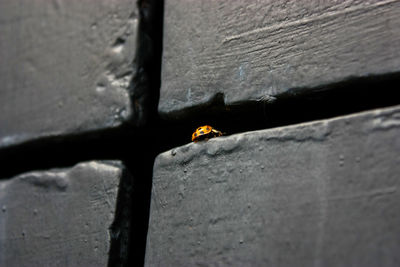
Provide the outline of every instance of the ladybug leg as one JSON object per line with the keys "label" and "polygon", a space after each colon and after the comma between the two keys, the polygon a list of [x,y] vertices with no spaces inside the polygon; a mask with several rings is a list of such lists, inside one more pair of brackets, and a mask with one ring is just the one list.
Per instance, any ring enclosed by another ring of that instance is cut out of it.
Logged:
{"label": "ladybug leg", "polygon": [[219,130],[212,129],[212,131],[215,137],[216,136],[217,137],[222,136],[222,132],[218,131]]}

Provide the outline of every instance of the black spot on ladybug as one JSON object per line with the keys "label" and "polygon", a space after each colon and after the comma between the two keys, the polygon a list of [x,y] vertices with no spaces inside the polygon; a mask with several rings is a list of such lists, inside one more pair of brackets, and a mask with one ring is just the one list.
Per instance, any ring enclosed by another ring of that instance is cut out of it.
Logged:
{"label": "black spot on ladybug", "polygon": [[200,133],[203,134],[204,134],[204,131],[201,130]]}
{"label": "black spot on ladybug", "polygon": [[210,129],[209,127],[206,128],[208,132]]}
{"label": "black spot on ladybug", "polygon": [[195,133],[195,137],[197,137],[197,133]]}

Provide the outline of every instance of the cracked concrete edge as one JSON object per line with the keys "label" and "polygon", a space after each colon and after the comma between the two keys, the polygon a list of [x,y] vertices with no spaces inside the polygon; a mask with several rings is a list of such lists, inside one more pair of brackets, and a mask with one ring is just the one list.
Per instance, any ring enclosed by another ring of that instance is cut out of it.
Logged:
{"label": "cracked concrete edge", "polygon": [[206,142],[191,143],[165,151],[157,156],[155,165],[166,166],[170,164],[185,164],[196,159],[196,158],[204,155],[212,157],[218,154],[225,154],[234,153],[243,146],[244,143],[252,142],[252,139],[255,138],[266,141],[271,140],[271,141],[278,140],[276,141],[291,140],[297,142],[301,142],[309,140],[318,142],[322,142],[332,134],[332,129],[346,121],[351,121],[352,118],[361,118],[366,124],[367,130],[375,131],[388,129],[394,127],[400,127],[400,106],[392,106],[394,107],[383,108],[346,115],[333,118],[314,121],[269,129],[245,132],[227,136],[223,136],[211,139]]}

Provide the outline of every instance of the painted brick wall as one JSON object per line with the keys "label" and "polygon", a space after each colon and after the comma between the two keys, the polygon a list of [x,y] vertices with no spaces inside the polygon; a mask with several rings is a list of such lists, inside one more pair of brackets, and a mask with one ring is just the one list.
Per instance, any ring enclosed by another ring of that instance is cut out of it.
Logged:
{"label": "painted brick wall", "polygon": [[[397,97],[400,65],[400,2],[391,0],[323,2],[319,1],[210,1],[179,0],[103,1],[19,1],[0,2],[0,266],[362,266],[399,266],[399,226],[400,102]],[[191,142],[192,131],[205,123],[222,131],[224,136],[196,143]]]}

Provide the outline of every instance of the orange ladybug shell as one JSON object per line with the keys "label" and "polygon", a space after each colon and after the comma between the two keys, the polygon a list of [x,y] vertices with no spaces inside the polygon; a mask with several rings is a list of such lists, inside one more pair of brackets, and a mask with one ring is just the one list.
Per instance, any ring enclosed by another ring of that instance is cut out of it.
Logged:
{"label": "orange ladybug shell", "polygon": [[221,132],[214,129],[210,126],[208,125],[204,125],[206,126],[202,126],[196,129],[194,133],[192,135],[192,141],[196,141],[200,138],[206,136],[208,137],[206,138],[212,137],[219,136],[223,134]]}

